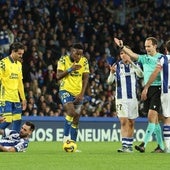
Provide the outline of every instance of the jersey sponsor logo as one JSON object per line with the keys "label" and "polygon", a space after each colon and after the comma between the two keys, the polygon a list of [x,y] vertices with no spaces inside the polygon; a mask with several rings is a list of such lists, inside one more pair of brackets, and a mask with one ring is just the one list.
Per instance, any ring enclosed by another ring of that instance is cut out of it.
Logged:
{"label": "jersey sponsor logo", "polygon": [[18,74],[12,73],[11,72],[10,79],[18,79]]}

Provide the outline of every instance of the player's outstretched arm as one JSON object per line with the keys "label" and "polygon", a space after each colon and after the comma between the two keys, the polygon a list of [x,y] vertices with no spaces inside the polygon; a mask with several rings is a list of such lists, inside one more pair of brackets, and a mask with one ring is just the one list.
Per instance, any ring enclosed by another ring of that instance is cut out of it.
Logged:
{"label": "player's outstretched arm", "polygon": [[16,151],[14,147],[6,148],[4,146],[0,145],[0,152],[16,152]]}
{"label": "player's outstretched arm", "polygon": [[133,60],[137,60],[138,58],[138,54],[134,53],[132,50],[123,45],[123,41],[117,38],[114,38],[114,41],[118,47],[130,56]]}

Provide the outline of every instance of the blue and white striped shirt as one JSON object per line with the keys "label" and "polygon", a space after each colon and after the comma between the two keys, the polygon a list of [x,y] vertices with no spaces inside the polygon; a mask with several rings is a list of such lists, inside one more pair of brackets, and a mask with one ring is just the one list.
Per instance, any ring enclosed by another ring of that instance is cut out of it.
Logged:
{"label": "blue and white striped shirt", "polygon": [[28,146],[29,140],[22,138],[20,136],[18,132],[13,130],[5,129],[4,131],[4,135],[3,135],[1,140],[0,141],[0,145],[1,145],[7,148],[12,147],[14,147],[17,153],[18,152],[24,152]]}
{"label": "blue and white striped shirt", "polygon": [[137,98],[137,76],[134,69],[131,64],[125,64],[121,61],[117,63],[116,68],[115,76],[116,88],[116,98],[119,99],[133,99]]}
{"label": "blue and white striped shirt", "polygon": [[162,88],[162,93],[168,93],[168,89],[170,88],[170,55],[163,55],[159,58],[158,63],[159,66],[160,64],[162,68],[161,72]]}

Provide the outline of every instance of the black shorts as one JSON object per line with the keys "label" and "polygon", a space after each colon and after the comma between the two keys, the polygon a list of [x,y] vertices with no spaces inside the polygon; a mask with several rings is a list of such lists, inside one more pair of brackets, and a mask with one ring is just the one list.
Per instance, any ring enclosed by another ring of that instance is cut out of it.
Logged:
{"label": "black shorts", "polygon": [[147,114],[150,109],[153,110],[157,111],[159,113],[161,109],[161,102],[160,98],[161,92],[161,86],[150,86],[148,90],[147,96],[147,100],[144,101],[144,110]]}

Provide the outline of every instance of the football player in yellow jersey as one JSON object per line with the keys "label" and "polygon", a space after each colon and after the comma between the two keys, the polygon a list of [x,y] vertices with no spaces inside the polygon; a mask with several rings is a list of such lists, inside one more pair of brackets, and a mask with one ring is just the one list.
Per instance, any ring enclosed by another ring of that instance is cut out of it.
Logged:
{"label": "football player in yellow jersey", "polygon": [[[19,131],[21,127],[21,118],[22,110],[26,109],[26,101],[24,91],[23,83],[22,78],[23,80],[22,71],[22,66],[20,61],[22,60],[22,56],[24,53],[24,45],[18,42],[14,42],[10,47],[10,55],[6,57],[0,61],[0,102],[1,106],[0,106],[2,114],[6,121],[0,124],[0,129],[4,129],[12,123],[12,130],[15,130],[19,132]],[[22,100],[22,104],[21,106],[21,102]]]}
{"label": "football player in yellow jersey", "polygon": [[80,118],[81,106],[83,101],[83,97],[87,86],[89,75],[89,66],[87,58],[83,56],[83,47],[82,45],[77,43],[72,46],[70,55],[63,56],[59,59],[58,63],[57,72],[57,79],[60,80],[60,86],[59,95],[62,103],[67,114],[65,117],[64,131],[64,135],[63,142],[64,142],[69,139],[76,141],[78,128],[79,118]]}

